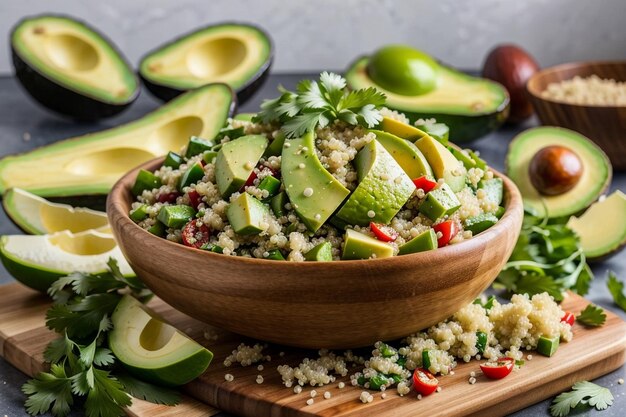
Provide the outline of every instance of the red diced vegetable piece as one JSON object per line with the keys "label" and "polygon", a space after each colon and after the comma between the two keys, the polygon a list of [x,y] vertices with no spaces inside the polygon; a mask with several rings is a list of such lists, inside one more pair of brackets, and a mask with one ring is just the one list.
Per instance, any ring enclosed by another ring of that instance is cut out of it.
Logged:
{"label": "red diced vegetable piece", "polygon": [[159,203],[168,203],[173,204],[177,201],[176,200],[180,195],[180,193],[175,191],[174,192],[166,193],[161,193],[157,194],[156,199]]}
{"label": "red diced vegetable piece", "polygon": [[417,189],[421,189],[426,193],[427,193],[436,187],[438,183],[435,181],[430,179],[424,175],[418,178],[414,179],[413,180],[413,184],[414,183]]}
{"label": "red diced vegetable piece", "polygon": [[[459,228],[455,221],[448,220],[433,226],[433,230],[437,233],[438,239],[438,247],[442,247],[448,245],[451,240],[459,233]],[[439,233],[442,233],[440,238]]]}
{"label": "red diced vegetable piece", "polygon": [[495,362],[487,362],[480,365],[481,370],[486,377],[490,379],[502,379],[510,374],[515,364],[515,359],[508,357],[500,358]]}
{"label": "red diced vegetable piece", "polygon": [[392,227],[378,223],[370,222],[370,228],[373,233],[378,240],[385,242],[391,242],[396,240],[399,234]]}
{"label": "red diced vegetable piece", "polygon": [[185,225],[181,232],[181,236],[183,244],[187,246],[196,248],[200,248],[208,242],[210,237],[210,230],[206,225],[202,223],[198,226],[199,220],[193,219]]}
{"label": "red diced vegetable piece", "polygon": [[566,311],[564,315],[561,319],[560,321],[568,324],[572,327],[575,321],[575,317],[573,313],[569,312]]}
{"label": "red diced vegetable piece", "polygon": [[244,185],[241,189],[243,191],[245,188],[246,187],[254,185],[254,181],[257,179],[257,175],[255,171],[252,171],[250,175]]}
{"label": "red diced vegetable piece", "polygon": [[194,189],[195,190],[190,190],[188,193],[189,200],[192,207],[197,210],[199,205],[202,201],[201,197],[198,192]]}
{"label": "red diced vegetable piece", "polygon": [[430,395],[437,390],[438,384],[438,380],[427,370],[420,368],[415,369],[413,376],[413,386],[416,392],[424,396]]}

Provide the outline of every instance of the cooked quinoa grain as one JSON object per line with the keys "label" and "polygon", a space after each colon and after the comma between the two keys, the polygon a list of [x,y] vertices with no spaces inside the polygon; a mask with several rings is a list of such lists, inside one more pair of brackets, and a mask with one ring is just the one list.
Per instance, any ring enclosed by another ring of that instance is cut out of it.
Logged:
{"label": "cooked quinoa grain", "polygon": [[626,82],[619,82],[613,79],[602,79],[596,75],[592,75],[585,78],[577,76],[571,79],[549,84],[547,88],[542,93],[542,97],[552,100],[563,101],[574,104],[589,105],[614,106],[626,106]]}

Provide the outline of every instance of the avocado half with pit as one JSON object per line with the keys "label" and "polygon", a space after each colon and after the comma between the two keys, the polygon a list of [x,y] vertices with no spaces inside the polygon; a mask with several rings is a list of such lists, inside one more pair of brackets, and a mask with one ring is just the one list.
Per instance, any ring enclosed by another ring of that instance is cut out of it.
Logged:
{"label": "avocado half with pit", "polygon": [[375,87],[387,96],[386,106],[405,114],[413,124],[418,119],[435,118],[438,122],[448,124],[450,131],[450,139],[458,143],[474,140],[498,128],[506,119],[509,109],[509,95],[504,87],[493,81],[468,75],[439,63],[423,52],[406,46],[392,45],[380,49],[371,56],[360,57],[350,65],[345,75],[348,85],[352,89]]}
{"label": "avocado half with pit", "polygon": [[170,100],[183,92],[209,83],[220,82],[230,85],[237,94],[239,103],[243,103],[262,86],[269,73],[273,58],[273,44],[268,34],[263,30],[253,25],[238,23],[225,23],[206,27],[196,30],[157,48],[142,58],[139,67],[139,75],[150,92],[164,101]]}
{"label": "avocado half with pit", "polygon": [[109,345],[115,356],[126,369],[140,379],[164,386],[176,386],[186,384],[201,375],[207,368],[214,356],[211,352],[172,326],[154,317],[143,304],[130,295],[125,295],[118,304],[111,318],[114,329],[109,333]]}
{"label": "avocado half with pit", "polygon": [[67,16],[51,15],[41,15],[23,19],[14,27],[10,37],[13,62],[17,78],[32,97],[46,107],[58,113],[82,120],[94,120],[115,115],[127,108],[138,97],[140,89],[138,80],[125,58],[107,38],[87,24]]}
{"label": "avocado half with pit", "polygon": [[[610,184],[612,173],[612,167],[606,154],[594,143],[583,135],[568,129],[555,127],[544,126],[529,129],[516,136],[510,144],[505,162],[507,176],[517,185],[522,195],[525,208],[538,216],[553,218],[568,217],[579,213],[588,207],[602,195]],[[531,181],[529,170],[533,157],[541,150],[549,146],[557,146],[565,148],[577,155],[582,165],[582,173],[576,184],[569,191],[556,195],[543,195],[536,189]]]}
{"label": "avocado half with pit", "polygon": [[168,103],[155,111],[135,121],[107,130],[57,142],[20,155],[8,156],[0,160],[0,192],[4,193],[7,189],[18,187],[44,197],[90,196],[107,194],[115,182],[124,174],[133,168],[158,156],[165,155],[171,150],[178,150],[187,144],[190,136],[213,138],[233,113],[236,101],[231,88],[225,84],[218,83],[204,86],[189,92]]}
{"label": "avocado half with pit", "polygon": [[0,258],[5,268],[14,278],[30,288],[45,292],[54,281],[75,271],[97,274],[106,272],[109,258],[116,259],[122,275],[134,277],[134,273],[124,257],[112,235],[94,230],[88,230],[75,234],[65,231],[49,235],[32,236],[26,235],[5,235],[0,238]]}
{"label": "avocado half with pit", "polygon": [[108,220],[105,212],[98,211],[87,208],[76,208],[66,204],[53,203],[43,198],[18,188],[8,189],[3,196],[2,203],[6,213],[15,224],[26,233],[35,235],[50,234],[66,230],[75,233],[91,229],[100,229],[103,233],[108,225]]}

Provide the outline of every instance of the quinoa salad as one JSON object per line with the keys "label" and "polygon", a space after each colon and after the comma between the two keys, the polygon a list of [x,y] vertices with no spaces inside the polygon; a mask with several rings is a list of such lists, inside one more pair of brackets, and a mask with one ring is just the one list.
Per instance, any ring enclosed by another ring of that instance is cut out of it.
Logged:
{"label": "quinoa salad", "polygon": [[[413,253],[461,243],[495,224],[502,215],[503,184],[476,153],[454,147],[446,138],[427,134],[433,120],[410,122],[406,115],[385,108],[379,100],[363,101],[354,118],[321,119],[307,130],[293,131],[294,119],[269,114],[269,106],[285,98],[286,92],[255,115],[242,115],[231,118],[215,138],[192,137],[185,149],[168,154],[162,166],[154,172],[140,171],[132,190],[136,197],[129,215],[143,229],[174,242],[226,255],[290,261],[326,261],[380,258]],[[352,93],[342,88],[340,93],[346,98]],[[323,89],[323,77],[318,88]]]}

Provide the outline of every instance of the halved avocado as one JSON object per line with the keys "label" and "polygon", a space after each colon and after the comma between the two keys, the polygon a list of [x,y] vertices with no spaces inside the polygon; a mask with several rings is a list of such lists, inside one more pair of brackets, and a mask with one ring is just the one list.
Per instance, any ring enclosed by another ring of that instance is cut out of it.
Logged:
{"label": "halved avocado", "polygon": [[172,326],[158,319],[141,302],[129,295],[125,295],[117,306],[111,317],[113,328],[109,334],[109,345],[115,356],[126,369],[140,379],[160,385],[169,386],[177,386],[185,384],[196,378],[205,371],[213,358],[214,354]]}
{"label": "halved avocado", "polygon": [[18,79],[29,94],[41,104],[54,111],[80,120],[93,120],[114,115],[124,110],[138,97],[140,89],[138,80],[125,58],[107,38],[85,23],[67,16],[51,15],[41,15],[23,19],[14,27],[10,37],[13,62]]}
{"label": "halved avocado", "polygon": [[19,188],[8,189],[3,198],[2,203],[6,213],[16,225],[27,233],[36,235],[49,234],[66,230],[75,233],[91,229],[99,229],[108,226],[107,213],[86,208],[75,208],[66,204],[53,203]]}
{"label": "halved avocado", "polygon": [[[409,88],[405,94],[398,93],[398,83],[394,88],[395,92],[387,90],[374,81],[370,75],[374,70],[369,67],[370,57],[365,56],[359,58],[350,65],[345,75],[348,85],[352,89],[375,87],[387,96],[386,106],[405,114],[413,124],[418,119],[436,118],[437,122],[448,124],[450,130],[450,139],[456,142],[467,142],[478,138],[496,129],[505,121],[508,114],[509,98],[506,89],[499,84],[489,80],[468,75],[446,66],[439,64],[436,73],[436,83],[434,89],[424,89],[422,94],[407,93],[414,90]],[[391,60],[386,63],[376,60],[376,65],[391,65]],[[384,52],[385,47],[373,55]]]}
{"label": "halved avocado", "polygon": [[107,271],[107,261],[111,258],[116,260],[121,272],[126,276],[135,276],[112,235],[93,230],[88,230],[75,234],[65,231],[49,235],[32,236],[26,235],[5,235],[0,238],[0,258],[5,268],[15,279],[34,289],[45,292],[54,281],[75,271],[90,273],[103,273]]}
{"label": "halved avocado", "polygon": [[566,225],[579,235],[581,247],[589,261],[599,261],[616,254],[626,246],[626,195],[621,191],[617,190],[606,198],[593,204],[579,217],[572,216]]}
{"label": "halved avocado", "polygon": [[0,160],[0,193],[12,187],[19,187],[43,197],[59,197],[81,195],[98,195],[107,194],[114,183],[124,174],[138,165],[172,150],[178,150],[187,144],[189,137],[193,135],[210,138],[216,135],[234,110],[235,101],[231,88],[224,84],[211,84],[189,92],[155,111],[133,122],[103,131],[57,142],[20,155],[8,156]]}
{"label": "halved avocado", "polygon": [[[563,128],[543,126],[529,129],[516,136],[510,144],[505,163],[507,176],[516,183],[523,197],[525,207],[540,216],[546,216],[553,218],[568,216],[579,213],[596,200],[606,189],[610,183],[612,175],[612,167],[606,154],[594,143],[579,133]],[[575,186],[565,193],[553,196],[541,195],[535,188],[531,182],[529,174],[529,166],[532,159],[539,150],[552,145],[562,146],[574,152],[581,160],[583,167],[582,175]]]}
{"label": "halved avocado", "polygon": [[228,84],[236,91],[239,102],[243,103],[263,85],[269,73],[273,58],[273,44],[268,34],[260,28],[249,24],[233,23],[225,23],[201,28],[157,48],[143,57],[139,66],[139,74],[146,87],[157,97],[165,101],[170,100],[185,91],[208,83],[221,82]]}

